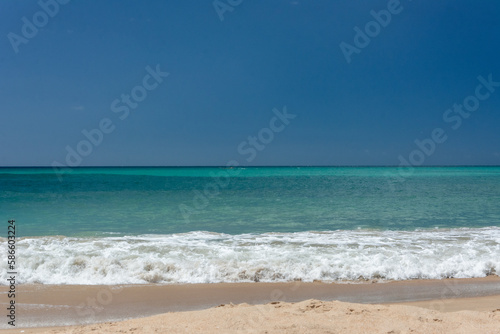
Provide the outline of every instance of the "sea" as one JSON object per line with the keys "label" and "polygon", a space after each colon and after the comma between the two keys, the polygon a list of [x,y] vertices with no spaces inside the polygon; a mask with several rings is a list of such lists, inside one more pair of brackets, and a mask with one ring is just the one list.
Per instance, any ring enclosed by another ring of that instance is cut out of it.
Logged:
{"label": "sea", "polygon": [[[259,167],[237,168],[211,167],[81,167],[62,172],[47,168],[0,168],[0,233],[4,256],[0,255],[1,277],[8,277],[7,252],[8,220],[16,220],[16,278],[18,284],[173,284],[186,283],[322,281],[327,282],[352,282],[481,277],[500,273],[500,167]],[[6,278],[0,284],[7,285]]]}

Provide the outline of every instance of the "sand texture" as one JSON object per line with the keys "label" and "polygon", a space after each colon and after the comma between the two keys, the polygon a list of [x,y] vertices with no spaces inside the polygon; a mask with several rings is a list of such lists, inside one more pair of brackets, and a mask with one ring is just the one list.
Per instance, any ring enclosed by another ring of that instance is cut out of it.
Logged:
{"label": "sand texture", "polygon": [[297,303],[272,302],[264,305],[228,304],[206,310],[170,313],[144,318],[100,324],[54,328],[27,329],[23,333],[205,333],[209,334],[232,333],[331,333],[494,333],[500,333],[500,308],[489,311],[472,311],[442,312],[413,306],[401,305],[359,304],[333,301],[327,302],[315,300],[308,300]]}

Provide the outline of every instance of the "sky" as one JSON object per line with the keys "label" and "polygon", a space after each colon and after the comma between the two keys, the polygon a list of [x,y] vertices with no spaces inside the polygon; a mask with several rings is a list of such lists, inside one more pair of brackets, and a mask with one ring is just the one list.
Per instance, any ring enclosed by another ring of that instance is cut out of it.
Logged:
{"label": "sky", "polygon": [[241,165],[500,165],[500,1],[428,1],[224,0],[140,1],[122,0],[68,0],[14,1],[0,0],[0,166],[222,166],[236,162]]}

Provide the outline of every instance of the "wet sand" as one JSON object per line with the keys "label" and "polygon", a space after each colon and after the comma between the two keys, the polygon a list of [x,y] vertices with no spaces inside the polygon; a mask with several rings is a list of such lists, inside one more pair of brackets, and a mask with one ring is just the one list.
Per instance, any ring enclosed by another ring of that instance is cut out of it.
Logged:
{"label": "wet sand", "polygon": [[[47,327],[92,324],[138,318],[130,321],[146,321],[143,325],[158,321],[158,326],[164,326],[166,320],[146,320],[142,318],[160,314],[159,318],[166,316],[174,327],[162,328],[160,332],[166,330],[173,333],[193,324],[204,317],[214,317],[216,312],[218,318],[234,313],[230,318],[241,317],[256,312],[255,317],[269,313],[277,317],[270,323],[279,323],[284,316],[283,312],[303,314],[300,309],[320,302],[310,300],[340,301],[318,305],[325,312],[310,313],[311,319],[302,319],[306,323],[330,317],[334,313],[346,307],[342,302],[372,304],[392,304],[375,306],[359,305],[355,307],[366,310],[374,320],[377,316],[390,317],[389,313],[408,312],[409,322],[417,314],[424,318],[462,310],[477,311],[470,321],[497,321],[500,308],[500,279],[497,275],[484,278],[472,279],[420,280],[379,283],[343,284],[323,283],[239,283],[172,285],[83,286],[33,285],[18,286],[16,297],[16,329],[1,332],[20,332],[18,328],[24,328],[24,333],[48,331]],[[61,332],[78,329],[78,333],[109,331],[109,327],[91,330],[93,326],[115,326],[99,324],[88,327],[68,327],[50,330]],[[229,333],[234,324],[231,319],[218,325]],[[1,287],[3,309],[7,306],[6,287]],[[0,325],[2,329],[11,328],[5,319]],[[255,320],[258,329],[270,326]],[[257,305],[252,307],[245,305],[234,307],[230,303]],[[162,314],[168,312],[192,311],[202,311]],[[287,304],[307,301],[306,304]],[[198,332],[211,332],[206,328]],[[293,318],[289,323],[301,320]],[[279,301],[287,303],[270,304]],[[226,307],[214,308],[222,304]],[[275,329],[268,327],[270,333]],[[28,331],[27,327],[36,328]],[[332,334],[337,329],[332,327]],[[427,312],[435,312],[431,316]]]}

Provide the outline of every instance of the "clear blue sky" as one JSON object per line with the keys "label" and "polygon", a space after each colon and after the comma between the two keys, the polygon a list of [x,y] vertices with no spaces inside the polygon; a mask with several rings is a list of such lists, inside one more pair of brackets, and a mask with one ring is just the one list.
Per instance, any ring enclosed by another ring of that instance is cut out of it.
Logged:
{"label": "clear blue sky", "polygon": [[[89,154],[81,157],[80,166],[107,165],[224,165],[231,159],[249,165],[399,165],[401,156],[407,159],[417,147],[414,141],[432,138],[433,129],[442,128],[447,139],[425,155],[424,165],[500,164],[500,87],[478,88],[483,100],[474,98],[479,76],[500,83],[500,1],[408,1],[337,1],[219,0],[219,12],[226,6],[232,9],[218,14],[211,0],[153,1],[74,1],[54,7],[54,1],[44,0],[53,17],[47,15],[37,1],[14,1],[0,0],[0,166],[49,166],[55,161],[66,165],[67,147],[77,150],[77,144],[86,139],[81,131],[97,128],[102,119],[110,119],[114,131],[96,137]],[[349,64],[339,45],[343,42],[355,47],[355,26],[363,30],[375,19],[369,12],[388,11],[388,6],[393,11],[390,22],[371,24],[370,42],[351,54]],[[275,132],[269,129],[276,107],[281,113],[285,105],[288,113],[296,116],[285,125],[275,120]],[[146,91],[147,96],[132,109],[119,99],[135,89],[136,95]],[[148,92],[142,86],[149,65],[154,70],[157,65],[169,76],[159,78],[159,85],[152,76],[147,78]],[[475,110],[466,119],[457,112],[445,110],[467,100]],[[252,146],[247,136],[256,136],[257,146]],[[29,27],[35,20],[39,26],[35,32]],[[117,99],[114,109],[123,108],[115,113],[110,105]],[[82,152],[89,152],[83,143]]]}

